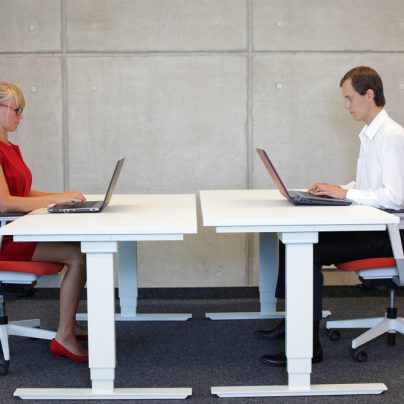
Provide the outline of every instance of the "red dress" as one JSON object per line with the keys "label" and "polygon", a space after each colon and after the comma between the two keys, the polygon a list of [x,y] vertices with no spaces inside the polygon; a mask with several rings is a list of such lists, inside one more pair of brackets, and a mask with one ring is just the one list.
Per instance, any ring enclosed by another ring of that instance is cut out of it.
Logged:
{"label": "red dress", "polygon": [[[30,193],[32,182],[32,176],[30,171],[23,159],[18,146],[14,145],[8,145],[0,141],[0,164],[2,167],[9,190],[11,196],[16,196],[27,197]],[[0,251],[0,260],[15,261],[31,261],[37,244],[36,242],[14,242],[11,236],[3,236],[3,240]]]}

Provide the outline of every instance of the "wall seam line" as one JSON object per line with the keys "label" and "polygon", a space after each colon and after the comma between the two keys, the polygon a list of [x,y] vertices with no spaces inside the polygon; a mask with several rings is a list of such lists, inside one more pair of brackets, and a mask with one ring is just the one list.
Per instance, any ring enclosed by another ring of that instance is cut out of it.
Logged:
{"label": "wall seam line", "polygon": [[63,190],[66,191],[70,188],[69,176],[70,178],[69,161],[69,137],[68,114],[68,73],[66,55],[67,27],[66,6],[66,0],[61,0],[61,22],[62,52],[61,56],[62,62],[62,110],[63,108],[62,114],[63,118],[62,123],[62,134],[63,156]]}

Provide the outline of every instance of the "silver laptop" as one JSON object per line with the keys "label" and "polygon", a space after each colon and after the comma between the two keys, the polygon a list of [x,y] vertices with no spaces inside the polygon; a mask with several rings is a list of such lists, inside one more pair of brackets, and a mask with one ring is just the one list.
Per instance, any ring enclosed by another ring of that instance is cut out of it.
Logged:
{"label": "silver laptop", "polygon": [[88,213],[101,212],[109,203],[113,193],[121,171],[125,158],[121,158],[117,163],[112,177],[104,199],[103,201],[93,201],[71,202],[56,204],[47,209],[51,213]]}
{"label": "silver laptop", "polygon": [[263,163],[273,180],[280,193],[284,196],[287,200],[295,205],[333,205],[331,206],[340,205],[349,205],[353,202],[343,199],[339,199],[326,196],[315,196],[311,193],[300,191],[296,191],[288,190],[285,186],[275,168],[269,158],[265,150],[257,148],[257,151]]}

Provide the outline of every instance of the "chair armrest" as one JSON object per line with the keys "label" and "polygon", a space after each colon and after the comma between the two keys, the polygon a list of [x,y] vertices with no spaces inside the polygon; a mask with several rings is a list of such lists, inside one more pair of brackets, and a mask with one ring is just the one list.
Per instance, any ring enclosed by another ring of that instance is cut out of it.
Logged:
{"label": "chair armrest", "polygon": [[27,213],[23,212],[0,212],[0,220],[1,220],[5,219],[10,220],[9,218],[13,218],[13,217],[17,218],[25,215]]}
{"label": "chair armrest", "polygon": [[395,258],[398,272],[398,277],[393,278],[394,283],[395,283],[399,286],[404,286],[404,258],[403,249],[401,241],[400,232],[399,234],[400,229],[404,229],[404,209],[397,210],[389,209],[383,209],[388,213],[394,214],[400,218],[400,223],[393,225],[388,225],[388,229],[389,235],[394,257]]}
{"label": "chair armrest", "polygon": [[[0,213],[0,227],[2,227],[6,225],[7,223],[15,220],[25,215],[27,213],[19,212],[2,212],[4,213]],[[1,236],[0,234],[0,246],[1,246],[3,238],[2,234]]]}
{"label": "chair armrest", "polygon": [[27,213],[21,212],[2,212],[4,213],[0,213],[0,220],[1,226],[5,225],[5,223],[16,220],[17,219],[20,217],[25,215]]}
{"label": "chair armrest", "polygon": [[398,272],[398,277],[393,277],[393,282],[399,286],[404,286],[404,255],[403,248],[400,235],[399,224],[388,224],[388,231],[393,252],[393,255],[396,261]]}
{"label": "chair armrest", "polygon": [[398,215],[402,213],[403,215],[404,213],[404,209],[397,210],[391,209],[380,209],[388,213],[396,214]]}

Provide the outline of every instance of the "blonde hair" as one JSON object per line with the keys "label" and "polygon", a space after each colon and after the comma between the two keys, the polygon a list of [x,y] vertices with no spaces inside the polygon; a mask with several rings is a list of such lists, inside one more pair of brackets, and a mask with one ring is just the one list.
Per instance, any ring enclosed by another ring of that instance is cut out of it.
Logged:
{"label": "blonde hair", "polygon": [[0,102],[1,102],[14,98],[17,107],[25,108],[25,98],[20,88],[13,84],[8,82],[0,82]]}

